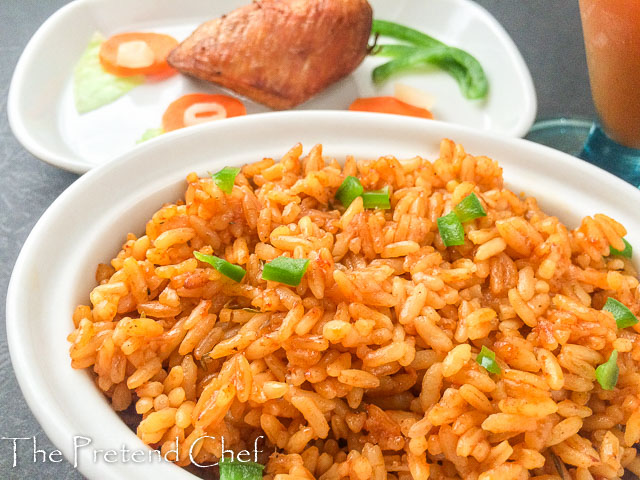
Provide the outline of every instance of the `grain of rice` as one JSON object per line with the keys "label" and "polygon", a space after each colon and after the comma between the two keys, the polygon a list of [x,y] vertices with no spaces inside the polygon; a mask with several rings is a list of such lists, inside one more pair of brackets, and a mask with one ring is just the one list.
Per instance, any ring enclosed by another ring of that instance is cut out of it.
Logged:
{"label": "grain of rice", "polygon": [[341,371],[337,378],[342,383],[355,387],[366,389],[373,388],[377,388],[380,384],[379,378],[365,371],[350,369],[346,369]]}
{"label": "grain of rice", "polygon": [[471,346],[465,343],[465,344],[458,345],[449,351],[442,363],[443,367],[443,377],[450,377],[456,374],[463,368],[464,364],[470,360],[471,356]]}

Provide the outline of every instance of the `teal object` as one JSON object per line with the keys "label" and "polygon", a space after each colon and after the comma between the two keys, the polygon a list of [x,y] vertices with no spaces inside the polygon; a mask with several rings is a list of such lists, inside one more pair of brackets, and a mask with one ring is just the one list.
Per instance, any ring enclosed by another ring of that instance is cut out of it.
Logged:
{"label": "teal object", "polygon": [[584,119],[558,118],[557,119],[541,120],[535,124],[525,138],[575,156],[607,171],[640,188],[640,149],[629,148],[619,144],[607,136],[598,122]]}

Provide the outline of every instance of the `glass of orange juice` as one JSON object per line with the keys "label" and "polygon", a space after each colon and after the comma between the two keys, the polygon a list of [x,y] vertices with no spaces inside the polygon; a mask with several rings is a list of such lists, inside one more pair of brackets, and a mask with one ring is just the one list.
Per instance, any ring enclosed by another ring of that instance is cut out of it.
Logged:
{"label": "glass of orange juice", "polygon": [[570,137],[584,127],[584,122],[562,119],[535,126],[527,138],[577,154],[582,158],[613,173],[635,185],[640,187],[640,0],[579,0],[592,96],[599,118],[590,128],[586,142],[578,152],[571,152]]}

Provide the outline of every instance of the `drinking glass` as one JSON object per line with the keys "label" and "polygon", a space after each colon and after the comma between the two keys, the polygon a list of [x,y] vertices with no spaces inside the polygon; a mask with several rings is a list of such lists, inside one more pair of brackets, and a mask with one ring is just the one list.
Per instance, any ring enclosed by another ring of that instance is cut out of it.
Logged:
{"label": "drinking glass", "polygon": [[[540,122],[533,127],[527,138],[573,154],[611,172],[636,186],[640,186],[640,0],[579,0],[580,9],[592,96],[599,120],[594,123],[581,119],[559,119]],[[586,142],[579,141],[586,136]]]}

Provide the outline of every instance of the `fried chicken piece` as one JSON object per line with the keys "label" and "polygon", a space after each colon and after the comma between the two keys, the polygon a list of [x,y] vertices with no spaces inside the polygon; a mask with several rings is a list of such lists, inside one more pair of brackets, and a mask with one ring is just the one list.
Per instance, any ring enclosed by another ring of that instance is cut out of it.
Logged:
{"label": "fried chicken piece", "polygon": [[240,8],[223,17],[206,22],[196,29],[193,34],[172,51],[168,58],[169,64],[184,73],[221,85],[275,109],[287,109],[302,103],[354,70],[366,56],[372,20],[372,10],[366,0],[261,0]]}

